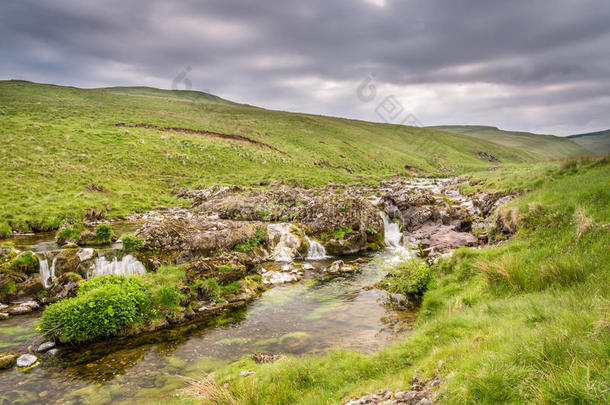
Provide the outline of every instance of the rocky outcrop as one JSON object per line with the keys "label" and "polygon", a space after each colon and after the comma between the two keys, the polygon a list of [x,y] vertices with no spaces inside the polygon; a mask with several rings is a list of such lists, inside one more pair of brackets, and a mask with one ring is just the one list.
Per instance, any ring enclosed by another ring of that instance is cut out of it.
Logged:
{"label": "rocky outcrop", "polygon": [[395,392],[387,390],[380,390],[375,393],[366,395],[359,398],[348,401],[343,405],[363,405],[367,404],[374,405],[396,405],[400,404],[419,405],[430,405],[434,403],[433,395],[429,387],[439,385],[441,381],[439,377],[425,383],[420,382],[416,377],[412,380],[410,389],[405,391],[399,391]]}
{"label": "rocky outcrop", "polygon": [[479,241],[470,233],[472,224],[477,212],[470,200],[466,197],[460,194],[456,184],[463,179],[418,179],[414,180],[400,180],[384,182],[386,192],[381,199],[381,203],[386,213],[392,218],[397,218],[400,222],[408,243],[420,247],[433,256],[459,247],[476,245]]}
{"label": "rocky outcrop", "polygon": [[[173,215],[166,215],[154,218],[146,223],[138,232],[138,236],[143,240],[143,250],[163,252],[165,256],[164,260],[176,263],[184,263],[199,257],[212,256],[217,253],[233,250],[238,244],[253,240],[257,235],[257,231],[263,230],[266,234],[266,224],[256,221],[241,221],[213,219],[205,216],[180,212]],[[161,263],[152,261],[153,266]]]}
{"label": "rocky outcrop", "polygon": [[[240,189],[221,188],[217,186],[204,190],[190,191],[182,190],[179,195],[193,199],[194,203],[192,209],[200,215],[216,215],[222,219],[237,221],[263,221],[292,223],[309,235],[325,241],[325,245],[331,254],[339,255],[350,254],[369,249],[379,249],[383,247],[383,223],[378,213],[378,209],[361,196],[354,193],[341,193],[333,189],[305,189],[282,187],[265,190],[253,190],[246,192]],[[288,242],[291,255],[295,256],[295,251],[305,244],[301,242],[304,235],[300,235],[300,246],[296,238]]]}
{"label": "rocky outcrop", "polygon": [[59,301],[59,300],[75,296],[78,290],[79,284],[84,281],[80,274],[67,272],[57,278],[52,287],[48,291],[47,295],[40,300],[45,304],[47,304]]}
{"label": "rocky outcrop", "polygon": [[255,261],[249,254],[238,252],[224,252],[216,256],[208,257],[201,257],[186,264],[186,274],[189,281],[203,280],[207,278],[213,277],[222,284],[230,283],[244,277],[253,271],[255,266]]}

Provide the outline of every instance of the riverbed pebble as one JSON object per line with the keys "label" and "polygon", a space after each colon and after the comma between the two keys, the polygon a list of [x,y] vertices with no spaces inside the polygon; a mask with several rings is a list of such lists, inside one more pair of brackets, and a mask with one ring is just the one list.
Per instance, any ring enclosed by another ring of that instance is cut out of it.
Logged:
{"label": "riverbed pebble", "polygon": [[47,341],[38,346],[39,347],[35,350],[39,353],[47,352],[49,350],[55,347],[55,342],[49,341]]}
{"label": "riverbed pebble", "polygon": [[30,366],[34,365],[37,361],[38,360],[36,356],[31,354],[23,354],[17,359],[16,363],[17,367],[22,368],[30,367]]}

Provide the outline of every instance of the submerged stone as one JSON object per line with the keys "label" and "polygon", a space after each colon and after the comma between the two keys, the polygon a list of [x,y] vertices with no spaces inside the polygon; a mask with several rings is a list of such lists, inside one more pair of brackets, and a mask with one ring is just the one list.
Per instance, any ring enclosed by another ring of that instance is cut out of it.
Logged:
{"label": "submerged stone", "polygon": [[23,354],[17,358],[16,365],[20,368],[25,368],[33,366],[37,361],[38,359],[35,355],[29,354]]}
{"label": "submerged stone", "polygon": [[2,353],[4,354],[0,354],[0,370],[10,368],[14,366],[16,362],[18,355],[13,353]]}

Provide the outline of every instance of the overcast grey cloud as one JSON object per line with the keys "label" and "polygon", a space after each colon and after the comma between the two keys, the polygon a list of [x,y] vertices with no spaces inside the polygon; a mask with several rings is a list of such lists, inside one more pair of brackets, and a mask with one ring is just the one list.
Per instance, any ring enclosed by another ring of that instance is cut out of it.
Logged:
{"label": "overcast grey cloud", "polygon": [[257,1],[245,0],[177,1],[173,2],[148,0],[91,2],[79,0],[1,0],[0,5],[0,79],[13,78],[85,87],[140,85],[169,88],[175,76],[189,66],[188,77],[194,87],[232,100],[270,108],[380,121],[373,102],[364,102],[355,95],[359,83],[373,73],[378,95],[392,95],[425,125],[456,124],[488,124],[505,128],[563,135],[610,128],[610,2],[606,0],[517,0],[509,2],[482,0],[367,0]]}

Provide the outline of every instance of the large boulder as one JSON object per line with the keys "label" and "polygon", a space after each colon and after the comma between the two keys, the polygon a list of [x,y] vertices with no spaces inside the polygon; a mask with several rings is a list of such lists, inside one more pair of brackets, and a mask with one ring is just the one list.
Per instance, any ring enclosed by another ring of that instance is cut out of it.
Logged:
{"label": "large boulder", "polygon": [[312,199],[309,203],[300,210],[296,219],[301,227],[309,234],[311,234],[324,241],[325,247],[330,254],[337,255],[353,254],[368,249],[378,249],[383,247],[384,224],[378,209],[366,199],[338,194],[331,194]]}
{"label": "large boulder", "polygon": [[[383,247],[383,222],[376,207],[356,193],[347,194],[343,189],[339,191],[331,186],[324,189],[304,189],[281,186],[277,188],[254,190],[248,192],[224,190],[220,191],[211,189],[188,192],[184,189],[180,195],[194,199],[193,209],[201,215],[217,215],[223,219],[254,221],[292,222],[308,234],[327,241],[328,248],[336,255],[349,254],[372,248],[378,249]],[[276,242],[287,246],[281,246],[275,256],[285,260],[290,256],[298,256],[295,251],[304,250],[303,235],[295,233],[299,240],[284,233],[286,240]],[[333,235],[342,229],[350,232],[339,232],[341,237],[331,241]]]}
{"label": "large boulder", "polygon": [[208,278],[214,278],[222,284],[226,284],[242,278],[254,270],[255,264],[251,256],[245,253],[235,252],[225,252],[217,256],[209,257],[203,257],[193,260],[186,265],[186,271],[187,279],[191,282]]}
{"label": "large boulder", "polygon": [[304,258],[304,254],[307,252],[307,243],[301,230],[289,223],[279,223],[275,224],[269,224],[267,227],[267,234],[269,243],[270,255],[271,260],[288,262],[293,261],[295,257]]}
{"label": "large boulder", "polygon": [[83,278],[77,273],[67,272],[59,276],[55,281],[52,287],[48,291],[47,295],[40,300],[44,303],[51,303],[59,301],[59,300],[75,296],[80,283],[83,282]]}
{"label": "large boulder", "polygon": [[[138,235],[142,240],[144,250],[162,252],[165,256],[165,261],[183,263],[201,256],[211,256],[218,252],[229,251],[235,248],[238,244],[248,242],[258,238],[260,243],[264,243],[261,230],[265,233],[266,224],[255,221],[237,221],[212,219],[198,215],[191,215],[187,214],[155,217],[150,220],[138,231]],[[252,243],[247,247],[253,247],[257,243]]]}
{"label": "large boulder", "polygon": [[45,289],[45,287],[40,274],[36,273],[31,275],[24,281],[15,285],[15,292],[11,295],[13,299],[35,298],[39,292]]}

